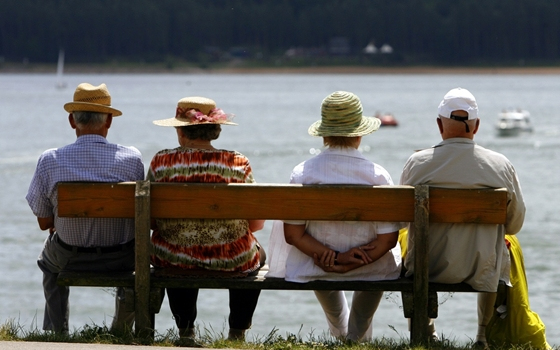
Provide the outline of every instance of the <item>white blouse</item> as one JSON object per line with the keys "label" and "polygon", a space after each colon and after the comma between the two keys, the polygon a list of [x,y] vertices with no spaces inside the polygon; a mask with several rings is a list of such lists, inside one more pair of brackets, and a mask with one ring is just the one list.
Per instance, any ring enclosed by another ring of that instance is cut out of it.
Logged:
{"label": "white blouse", "polygon": [[[326,272],[314,264],[313,258],[308,256],[284,241],[283,221],[274,221],[271,233],[268,252],[269,270],[266,277],[282,277],[289,281],[296,282],[305,282],[315,280],[358,280],[371,281],[395,279],[399,277],[401,268],[401,252],[399,244],[375,262],[342,274],[330,272]],[[380,166],[364,158],[358,150],[347,148],[328,148],[320,154],[296,166],[292,173],[290,183],[311,184],[353,184],[376,185],[393,185],[392,179],[386,170]],[[291,224],[306,224],[306,232],[331,249],[343,252],[355,247],[369,243],[379,235],[397,231],[403,226],[399,223],[380,222],[304,221],[284,221]]]}

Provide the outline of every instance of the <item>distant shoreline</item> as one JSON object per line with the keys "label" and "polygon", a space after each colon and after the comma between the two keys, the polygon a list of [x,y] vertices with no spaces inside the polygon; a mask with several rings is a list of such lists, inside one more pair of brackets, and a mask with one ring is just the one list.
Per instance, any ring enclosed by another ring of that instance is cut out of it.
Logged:
{"label": "distant shoreline", "polygon": [[[107,64],[103,65],[89,64],[80,65],[72,64],[64,68],[65,74],[172,74],[176,73],[185,74],[485,74],[489,75],[510,74],[555,75],[560,74],[560,67],[446,67],[424,66],[396,67],[354,66],[326,66],[304,67],[255,67],[235,66],[202,68],[191,66],[179,66],[168,68],[161,64]],[[0,74],[56,74],[56,66],[49,64],[1,64],[0,69]]]}

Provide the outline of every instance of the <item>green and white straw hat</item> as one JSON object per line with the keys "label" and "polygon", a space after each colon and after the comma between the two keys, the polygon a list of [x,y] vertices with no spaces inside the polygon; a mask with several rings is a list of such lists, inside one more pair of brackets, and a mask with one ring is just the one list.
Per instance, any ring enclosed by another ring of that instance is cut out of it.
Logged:
{"label": "green and white straw hat", "polygon": [[362,105],[360,100],[355,94],[344,91],[338,91],[331,94],[324,99],[322,103],[321,114],[322,118],[309,127],[308,132],[311,136],[322,136],[320,137],[332,136],[353,137],[367,135],[379,129],[381,123],[379,119],[374,117],[364,117]]}

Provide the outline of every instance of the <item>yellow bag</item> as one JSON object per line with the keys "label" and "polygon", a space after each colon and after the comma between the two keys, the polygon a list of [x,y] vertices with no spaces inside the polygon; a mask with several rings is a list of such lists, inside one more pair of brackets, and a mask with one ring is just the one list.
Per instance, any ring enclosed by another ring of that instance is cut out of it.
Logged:
{"label": "yellow bag", "polygon": [[[528,292],[528,287],[525,272],[523,254],[517,237],[510,235],[506,235],[506,239],[509,243],[510,258],[511,262],[510,278],[512,287],[500,288],[498,291],[497,301],[505,301],[507,310],[505,317],[501,318],[497,311],[494,313],[487,327],[486,332],[487,341],[491,344],[496,346],[509,345],[522,345],[529,344],[536,349],[551,349],[550,345],[547,343],[545,333],[545,326],[538,314],[530,310]],[[403,260],[407,252],[407,241],[408,231],[406,228],[399,231],[399,241],[401,248]]]}
{"label": "yellow bag", "polygon": [[497,300],[505,300],[506,312],[505,314],[494,313],[486,329],[486,335],[488,343],[496,346],[509,345],[526,345],[530,344],[532,348],[543,349],[551,349],[550,345],[547,343],[545,333],[545,326],[538,314],[530,310],[528,291],[528,287],[525,273],[524,262],[522,250],[517,237],[510,235],[506,235],[506,239],[509,243],[511,265],[510,278],[512,287],[508,287],[498,290]]}
{"label": "yellow bag", "polygon": [[399,230],[398,242],[401,247],[401,253],[403,261],[403,263],[406,256],[408,248],[408,228],[403,228]]}

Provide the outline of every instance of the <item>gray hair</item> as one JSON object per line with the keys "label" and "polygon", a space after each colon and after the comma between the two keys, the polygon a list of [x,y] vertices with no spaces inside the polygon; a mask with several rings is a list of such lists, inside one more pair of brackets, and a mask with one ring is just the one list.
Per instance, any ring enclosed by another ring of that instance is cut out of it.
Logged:
{"label": "gray hair", "polygon": [[106,122],[108,115],[107,113],[94,112],[84,111],[73,111],[72,115],[77,128],[80,129],[85,129],[96,130],[102,127],[102,125]]}

